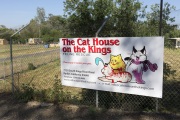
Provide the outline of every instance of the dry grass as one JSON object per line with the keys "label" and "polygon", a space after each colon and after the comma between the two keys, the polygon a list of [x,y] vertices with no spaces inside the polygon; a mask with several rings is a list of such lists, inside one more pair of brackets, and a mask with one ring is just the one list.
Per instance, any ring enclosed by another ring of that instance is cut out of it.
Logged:
{"label": "dry grass", "polygon": [[[43,45],[14,45],[13,48],[13,61],[14,73],[20,72],[27,69],[28,67],[28,63],[32,63],[36,66],[44,64],[59,58],[59,48],[55,47],[56,48],[48,48],[48,49],[43,47]],[[0,60],[0,78],[4,78],[4,77],[9,75],[11,74],[10,67],[10,59],[4,59],[5,58],[9,58],[10,54],[9,50],[8,45],[3,45],[5,46],[0,46],[3,49],[0,52]],[[19,56],[18,58],[15,56]],[[54,50],[56,51],[51,51]],[[23,56],[26,55],[25,57]],[[47,52],[48,51],[50,52]],[[40,53],[42,54],[39,54]],[[30,56],[27,56],[28,55]]]}
{"label": "dry grass", "polygon": [[168,76],[167,80],[171,80],[175,79],[176,80],[180,80],[180,49],[171,49],[165,48],[164,51],[164,63],[166,63],[166,66],[164,66],[164,70],[167,70],[169,72],[169,76]]}
{"label": "dry grass", "polygon": [[[42,65],[40,65],[34,70],[28,70],[20,72],[14,75],[14,79],[16,88],[21,88],[22,84],[31,84],[35,85],[35,88],[39,90],[52,89],[55,82],[56,81],[54,79],[57,74],[60,81],[60,61],[59,59],[55,61],[49,61],[49,62]],[[178,98],[179,100],[178,93],[178,89],[179,89],[178,85],[175,87],[171,85],[176,85],[172,83],[175,80],[178,81],[180,80],[180,69],[179,71],[180,65],[180,49],[171,49],[165,48],[164,51],[164,63],[166,63],[166,67],[164,67],[164,71],[168,72],[166,80],[170,80],[167,82],[173,84],[166,84],[164,81],[164,94],[165,92],[163,99],[164,103],[169,105],[170,106],[171,104],[176,106],[171,106],[171,108],[179,109],[178,108]],[[74,96],[79,99],[78,100],[82,98],[82,88],[78,88],[72,87],[63,86],[64,91],[69,92],[72,98]],[[11,91],[11,77],[9,76],[4,80],[0,80],[0,93],[3,92],[7,92]],[[51,57],[43,58],[42,56],[38,56],[40,57],[35,58],[37,61],[41,62],[45,60],[50,58]],[[29,60],[33,61],[34,60],[30,58],[25,61],[24,61],[23,65],[28,64]],[[21,62],[16,61],[16,63],[18,63],[20,64]],[[17,70],[18,66],[18,64],[16,67]],[[177,95],[175,94],[177,91]]]}
{"label": "dry grass", "polygon": [[[29,54],[33,54],[41,52],[50,51],[50,50],[59,49],[56,47],[48,48],[48,49],[46,48],[42,45],[13,45],[12,47],[13,51],[13,55],[14,57],[16,56],[23,55],[21,56]],[[10,56],[10,46],[8,45],[0,45],[0,58],[6,58]]]}
{"label": "dry grass", "polygon": [[[60,61],[51,62],[55,59],[59,58],[59,51],[58,53],[50,54],[46,54],[38,56],[29,57],[25,58],[14,59],[13,63],[14,69],[14,79],[16,88],[18,88],[22,86],[22,84],[27,84],[29,83],[35,85],[36,89],[42,90],[44,89],[53,88],[54,83],[54,79],[55,75],[58,75],[60,79],[60,64],[59,66]],[[56,49],[60,49],[56,47],[45,49],[43,45],[13,45],[13,56],[24,55],[36,53],[43,52]],[[7,92],[11,91],[12,86],[11,83],[11,77],[6,75],[10,75],[10,62],[8,59],[5,63],[1,63],[3,67],[1,71],[4,71],[6,76],[6,79],[4,80],[0,80],[0,91],[3,92]],[[2,45],[4,46],[0,46],[2,48],[0,52],[0,58],[9,57],[9,45]],[[75,95],[79,94],[82,90],[79,88],[66,87],[65,85],[64,90],[66,91],[74,95]],[[38,66],[37,69],[30,71],[23,71],[28,69],[28,63],[33,63],[33,65]]]}
{"label": "dry grass", "polygon": [[[60,64],[59,66],[60,61],[58,60],[59,61],[50,62],[40,66],[36,69],[34,70],[21,72],[17,74],[14,75],[15,81],[16,86],[19,87],[23,84],[21,83],[29,83],[34,84],[37,88],[38,89],[44,89],[53,88],[55,74],[56,76],[57,74],[60,79]],[[168,76],[167,80],[179,80],[180,78],[180,69],[179,71],[180,65],[180,49],[171,49],[165,48],[164,53],[164,62],[169,65],[168,71],[169,69],[170,73]],[[7,77],[5,81],[4,80],[0,80],[0,91],[11,91],[11,82],[10,77]],[[82,88],[65,87],[64,86],[64,90],[68,92],[71,92],[71,94],[76,95],[80,94],[82,92]],[[44,60],[51,58],[52,57],[43,58],[42,56],[40,57],[35,58],[35,60],[41,62]],[[23,66],[25,67],[25,64],[28,64],[31,60],[32,62],[31,58],[26,61],[24,61],[24,64],[20,66]],[[17,63],[16,68],[16,69],[20,68]],[[31,62],[36,65],[37,65],[41,63],[35,63]],[[18,61],[20,62],[15,62],[18,63],[22,63],[22,61]],[[27,69],[27,66],[26,67]]]}
{"label": "dry grass", "polygon": [[[38,90],[53,89],[53,86],[55,82],[55,77],[57,74],[60,81],[60,61],[58,60],[54,61],[53,61],[47,64],[42,65],[38,67],[34,70],[30,70],[19,73],[16,73],[14,76],[14,83],[17,89],[19,89],[22,85],[23,84],[28,84],[35,85],[35,88]],[[0,80],[0,92],[7,92],[11,91],[12,86],[11,83],[11,78],[10,76],[5,79],[7,80]],[[64,90],[65,91],[69,93],[73,96],[77,96],[81,97],[80,94],[82,91],[82,89],[80,88],[76,88],[64,86],[63,88]]]}

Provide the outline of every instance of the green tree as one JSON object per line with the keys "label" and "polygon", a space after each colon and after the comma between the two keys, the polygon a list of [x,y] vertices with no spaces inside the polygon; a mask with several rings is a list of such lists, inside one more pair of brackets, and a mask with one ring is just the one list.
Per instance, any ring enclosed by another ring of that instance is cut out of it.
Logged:
{"label": "green tree", "polygon": [[25,39],[23,40],[30,38],[38,38],[39,36],[39,29],[38,24],[36,20],[32,19],[27,27],[22,31],[21,30],[21,34],[19,35],[21,35],[21,39]]}
{"label": "green tree", "polygon": [[38,7],[37,10],[37,14],[36,18],[39,24],[43,23],[44,21],[45,23],[46,14],[45,13],[45,9],[43,8]]}
{"label": "green tree", "polygon": [[[153,5],[151,7],[151,11],[147,13],[146,17],[147,19],[147,24],[149,25],[147,25],[149,32],[149,36],[154,36],[158,35],[159,31],[158,33],[159,29],[159,22],[160,10],[159,6],[161,5],[158,4]],[[174,26],[173,26],[169,24],[175,21],[175,18],[174,17],[170,17],[170,15],[171,11],[175,10],[175,7],[170,5],[169,3],[165,3],[163,7],[162,14],[162,27],[163,25],[162,35],[164,35],[170,31],[174,29]]]}
{"label": "green tree", "polygon": [[9,41],[10,40],[10,36],[13,34],[13,30],[11,29],[6,28],[6,26],[2,25],[0,25],[0,38],[3,38]]}
{"label": "green tree", "polygon": [[134,0],[128,0],[124,1],[116,0],[116,2],[111,0],[76,0],[72,1],[68,0],[65,3],[65,12],[67,19],[68,23],[67,24],[72,36],[76,37],[95,36],[95,34],[99,28],[102,24],[105,18],[110,17],[110,18],[105,25],[100,33],[100,36],[134,36],[135,34],[135,23],[136,23],[139,16],[140,16],[138,12],[139,12],[141,8],[141,4],[138,1]]}
{"label": "green tree", "polygon": [[22,43],[26,43],[28,38],[37,38],[41,37],[41,26],[45,21],[45,9],[43,8],[39,8],[38,6],[37,11],[37,16],[35,16],[35,18],[31,20],[28,26],[21,32],[20,37],[18,37],[19,40],[17,41],[20,41]]}
{"label": "green tree", "polygon": [[[65,3],[64,1],[65,7],[65,11],[67,18],[67,22],[68,30],[69,30],[71,35],[75,37],[81,36],[81,37],[85,36],[89,36],[92,35],[92,29],[94,25],[93,26],[92,13],[92,0],[76,0],[72,1],[68,0]],[[93,34],[95,34],[94,32]]]}
{"label": "green tree", "polygon": [[59,41],[59,38],[62,37],[68,37],[68,33],[66,29],[66,19],[61,16],[55,16],[51,14],[49,14],[49,16],[47,20],[47,21],[44,22],[41,26],[41,30],[42,38],[46,43],[55,42]]}
{"label": "green tree", "polygon": [[115,10],[113,14],[114,23],[115,23],[114,29],[116,32],[115,36],[123,36],[121,37],[127,36],[125,37],[131,36],[135,36],[136,34],[136,27],[137,21],[139,17],[143,17],[143,11],[141,10],[141,6],[142,4],[137,0],[128,0],[124,1],[120,0],[116,2],[116,5]]}
{"label": "green tree", "polygon": [[[175,6],[172,6],[168,3],[164,3],[162,13],[162,36],[165,36],[165,46],[169,47],[170,45],[170,40],[167,39],[173,37],[177,37],[178,36],[175,36],[175,32],[176,34],[178,30],[177,29],[177,25],[173,25],[171,24],[175,21],[175,17],[171,17],[170,15],[171,11],[174,11],[175,10]],[[159,21],[160,11],[159,4],[156,4],[151,6],[151,11],[148,13],[146,17],[147,17],[147,30],[149,34],[149,36],[158,36],[159,34]]]}

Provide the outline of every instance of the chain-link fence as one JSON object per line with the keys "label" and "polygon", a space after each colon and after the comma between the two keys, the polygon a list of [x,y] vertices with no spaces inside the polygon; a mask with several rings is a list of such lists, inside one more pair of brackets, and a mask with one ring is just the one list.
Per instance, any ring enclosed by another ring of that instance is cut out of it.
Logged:
{"label": "chain-link fence", "polygon": [[[96,91],[94,90],[78,88],[63,86],[59,83],[60,77],[60,58],[59,47],[55,47],[47,48],[42,45],[13,45],[13,79],[14,85],[12,85],[11,69],[10,68],[11,63],[9,55],[9,45],[5,45],[2,47],[1,45],[0,72],[0,92],[11,92],[14,87],[15,92],[20,91],[30,91],[34,93],[33,99],[40,99],[43,101],[54,101],[67,102],[75,104],[80,104],[92,106],[96,106]],[[163,92],[163,98],[159,99],[155,98],[142,96],[126,94],[109,92],[102,91],[98,91],[98,103],[99,107],[104,108],[115,108],[124,111],[159,111],[175,113],[180,113],[180,77],[180,48],[170,48],[164,47],[164,59]],[[24,96],[30,96],[30,93],[25,93]]]}
{"label": "chain-link fence", "polygon": [[[45,71],[47,72],[50,71],[50,67],[39,71],[38,68],[45,66],[55,61],[59,60],[59,48],[57,47],[51,48],[47,48],[42,45],[13,45],[13,69],[14,77],[13,75],[15,85],[14,86],[16,89],[20,87],[23,84],[32,84],[28,82],[30,82],[30,79],[33,85],[35,80],[32,79],[38,79],[37,76],[41,76],[42,77],[46,74]],[[1,47],[1,55],[0,62],[1,66],[0,69],[0,74],[1,82],[5,85],[1,84],[1,91],[7,91],[11,90],[13,86],[11,85],[12,81],[11,72],[11,65],[10,52],[9,45],[3,45],[3,50]],[[42,84],[46,82],[40,82],[40,81],[35,85],[40,84],[43,86],[48,86]],[[44,78],[50,80],[49,77],[53,79],[53,77],[48,75]],[[55,71],[53,69],[53,73],[48,73],[53,75]],[[45,81],[48,83],[51,81]],[[28,71],[30,70],[35,70],[33,71]],[[57,70],[56,74],[58,72]],[[39,80],[41,79],[40,77]]]}

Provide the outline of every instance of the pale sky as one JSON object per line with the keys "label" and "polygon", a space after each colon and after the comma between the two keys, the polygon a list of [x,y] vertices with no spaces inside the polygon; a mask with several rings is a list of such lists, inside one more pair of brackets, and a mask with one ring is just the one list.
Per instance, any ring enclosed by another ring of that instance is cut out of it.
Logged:
{"label": "pale sky", "polygon": [[[37,14],[37,7],[44,8],[47,16],[51,13],[51,14],[56,15],[63,15],[64,13],[63,9],[64,9],[63,5],[63,1],[66,1],[64,0],[1,0],[0,3],[1,3],[0,12],[0,25],[4,25],[8,28],[18,28],[29,23],[31,19],[35,19],[34,18]],[[172,15],[177,17],[177,21],[179,25],[180,23],[180,0],[163,0],[163,3],[168,2],[172,5],[176,6],[176,10],[178,11],[172,11]],[[155,3],[160,3],[160,0],[138,0],[144,4],[142,5],[147,5],[149,6]]]}

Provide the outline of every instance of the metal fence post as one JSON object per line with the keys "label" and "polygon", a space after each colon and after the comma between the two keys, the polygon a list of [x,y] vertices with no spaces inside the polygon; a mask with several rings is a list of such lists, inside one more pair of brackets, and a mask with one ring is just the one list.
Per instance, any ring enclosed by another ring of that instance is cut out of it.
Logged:
{"label": "metal fence post", "polygon": [[3,60],[4,73],[4,81],[6,76],[6,71],[5,60]]}
{"label": "metal fence post", "polygon": [[[159,26],[159,36],[162,36],[162,14],[163,4],[163,0],[160,0],[160,13]],[[158,98],[156,98],[156,112],[158,112],[159,107],[158,102]]]}
{"label": "metal fence post", "polygon": [[24,26],[20,29],[10,36],[10,56],[11,70],[11,74],[12,88],[12,93],[14,93],[14,77],[13,66],[13,62],[12,49],[12,37],[21,31],[31,23],[28,24]]}
{"label": "metal fence post", "polygon": [[156,98],[156,112],[158,112],[158,107],[159,109],[158,102],[158,98]]}
{"label": "metal fence post", "polygon": [[24,71],[23,70],[22,65],[22,58],[20,58],[20,64],[21,68],[20,72]]}
{"label": "metal fence post", "polygon": [[99,101],[98,98],[99,98],[98,95],[98,90],[96,90],[96,107],[97,109],[99,104],[98,101]]}
{"label": "metal fence post", "polygon": [[12,89],[12,93],[14,93],[14,76],[13,67],[13,63],[12,50],[12,37],[10,37],[10,54],[11,68],[11,75]]}
{"label": "metal fence post", "polygon": [[[109,16],[105,18],[102,24],[98,30],[95,35],[95,37],[98,37],[99,32],[100,32],[106,23],[107,21],[110,17]],[[98,94],[98,90],[96,90],[96,108],[98,108],[98,100],[99,102],[98,98],[99,98]]]}

